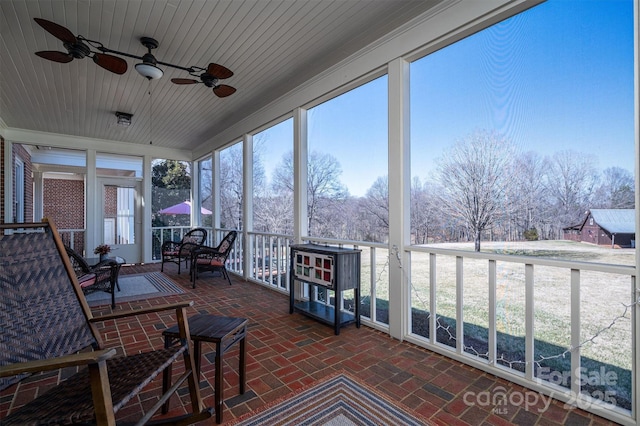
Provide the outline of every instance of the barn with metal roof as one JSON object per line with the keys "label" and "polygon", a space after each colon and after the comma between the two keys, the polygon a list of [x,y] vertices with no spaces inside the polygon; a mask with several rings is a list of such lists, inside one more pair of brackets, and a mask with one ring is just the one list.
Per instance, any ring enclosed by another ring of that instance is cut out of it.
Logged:
{"label": "barn with metal roof", "polygon": [[592,209],[587,212],[587,215],[579,230],[580,237],[580,241],[601,245],[609,245],[613,247],[635,247],[635,209]]}

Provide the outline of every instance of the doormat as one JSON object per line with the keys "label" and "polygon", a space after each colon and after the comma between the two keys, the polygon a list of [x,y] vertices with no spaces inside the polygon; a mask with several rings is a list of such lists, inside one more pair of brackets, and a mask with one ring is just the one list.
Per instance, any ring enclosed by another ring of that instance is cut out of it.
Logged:
{"label": "doormat", "polygon": [[[119,302],[128,302],[163,296],[166,296],[185,293],[177,284],[161,272],[152,272],[143,274],[121,275],[118,280],[120,288],[119,292],[116,286],[115,298],[116,304]],[[86,295],[86,299],[90,307],[93,307],[111,303],[111,294],[106,292],[100,291]]]}
{"label": "doormat", "polygon": [[247,426],[270,425],[287,426],[300,425],[329,426],[392,425],[423,426],[429,424],[421,417],[407,408],[401,407],[369,387],[344,373],[340,373],[336,376],[299,392],[294,393],[273,405],[261,408],[238,418],[235,423],[230,423],[239,426]]}

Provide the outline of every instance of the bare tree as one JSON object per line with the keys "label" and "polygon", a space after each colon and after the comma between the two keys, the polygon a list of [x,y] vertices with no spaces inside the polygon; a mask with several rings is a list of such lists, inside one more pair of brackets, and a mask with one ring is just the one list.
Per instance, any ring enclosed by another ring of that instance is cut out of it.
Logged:
{"label": "bare tree", "polygon": [[388,176],[378,177],[367,191],[362,200],[361,204],[365,214],[366,220],[370,225],[369,230],[370,234],[367,240],[377,242],[385,241],[388,239],[389,225],[389,195]]}
{"label": "bare tree", "polygon": [[635,188],[633,174],[627,170],[619,167],[611,167],[604,170],[602,174],[602,184],[594,191],[593,206],[602,208],[629,209],[635,208],[635,198],[634,200]]}
{"label": "bare tree", "polygon": [[428,182],[421,183],[420,178],[416,176],[412,179],[411,190],[410,215],[412,240],[416,244],[424,244],[437,239],[442,239],[444,236],[443,231],[445,226],[442,220],[444,216],[440,207],[439,197],[436,195],[439,191],[434,183]]}
{"label": "bare tree", "polygon": [[263,192],[262,196],[254,198],[254,230],[260,232],[275,233],[293,235],[293,194],[285,192],[280,193],[276,193],[272,190]]}
{"label": "bare tree", "polygon": [[243,167],[242,144],[237,142],[237,144],[224,150],[221,154],[220,161],[220,204],[221,210],[220,214],[221,224],[222,228],[238,229],[242,229],[243,193]]}
{"label": "bare tree", "polygon": [[547,161],[537,153],[533,151],[529,151],[515,158],[512,177],[513,181],[508,197],[510,204],[513,206],[509,220],[514,225],[516,234],[513,239],[521,239],[527,232],[531,239],[538,235],[540,231],[550,219],[548,214],[550,210],[548,199],[546,195],[544,181],[540,178],[546,174],[548,167]]}
{"label": "bare tree", "polygon": [[[243,147],[242,143],[238,143],[221,152],[220,163],[220,186],[221,226],[224,228],[239,229],[243,229],[242,217],[244,205],[243,190]],[[266,186],[266,177],[262,158],[263,146],[263,141],[258,138],[254,139],[253,158],[253,174],[254,196],[260,196],[264,193]]]}
{"label": "bare tree", "polygon": [[[307,176],[307,207],[309,235],[320,235],[315,228],[323,227],[323,221],[319,220],[324,211],[336,210],[340,208],[340,204],[348,195],[346,188],[340,181],[341,167],[336,158],[327,153],[313,151],[309,154]],[[273,185],[275,192],[288,192],[293,193],[294,184],[293,179],[293,151],[284,155],[281,164],[274,173]]]}
{"label": "bare tree", "polygon": [[590,207],[592,193],[598,178],[596,169],[594,165],[595,161],[593,157],[583,153],[569,150],[564,150],[554,154],[549,161],[545,181],[546,190],[551,198],[552,206],[551,213],[555,219],[555,227],[556,239],[561,235],[563,227],[578,224],[583,218],[585,213]]}
{"label": "bare tree", "polygon": [[439,182],[443,188],[440,201],[451,215],[461,220],[465,223],[474,242],[475,251],[480,251],[480,244],[482,232],[490,227],[496,218],[496,214],[507,207],[504,198],[510,179],[510,163],[513,153],[513,147],[503,136],[495,132],[477,131],[455,144],[438,163]]}

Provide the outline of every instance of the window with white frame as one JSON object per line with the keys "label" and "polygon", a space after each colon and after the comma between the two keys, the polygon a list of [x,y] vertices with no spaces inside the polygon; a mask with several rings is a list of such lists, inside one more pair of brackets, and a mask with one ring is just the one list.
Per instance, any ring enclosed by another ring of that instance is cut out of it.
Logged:
{"label": "window with white frame", "polygon": [[308,191],[307,207],[309,235],[331,238],[377,242],[386,242],[388,237],[388,115],[387,76],[383,75],[308,110]]}

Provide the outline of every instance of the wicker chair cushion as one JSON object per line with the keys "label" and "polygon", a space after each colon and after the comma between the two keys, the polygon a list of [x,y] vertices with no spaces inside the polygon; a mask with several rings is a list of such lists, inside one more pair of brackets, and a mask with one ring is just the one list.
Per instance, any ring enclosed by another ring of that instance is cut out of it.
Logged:
{"label": "wicker chair cushion", "polygon": [[222,253],[226,252],[230,245],[230,243],[226,238],[220,245],[218,248],[218,250],[221,254]]}
{"label": "wicker chair cushion", "polygon": [[168,251],[164,251],[163,254],[169,256],[176,256],[180,253],[179,252],[175,250],[172,250]]}
{"label": "wicker chair cushion", "polygon": [[210,259],[206,258],[198,258],[196,261],[198,265],[202,265],[219,266],[219,267],[223,266],[223,262],[215,258]]}
{"label": "wicker chair cushion", "polygon": [[[86,369],[84,369],[21,408],[1,421],[3,426],[14,425],[66,425],[91,423],[95,422],[95,415],[89,378]],[[186,349],[185,345],[124,357],[118,357],[107,360],[107,366],[115,413],[122,407],[141,389],[145,386]],[[128,374],[120,374],[124,370]],[[34,418],[40,419],[34,422]]]}
{"label": "wicker chair cushion", "polygon": [[92,274],[87,274],[82,276],[78,278],[79,283],[82,288],[88,287],[95,284],[96,280],[96,274],[90,273]]}

